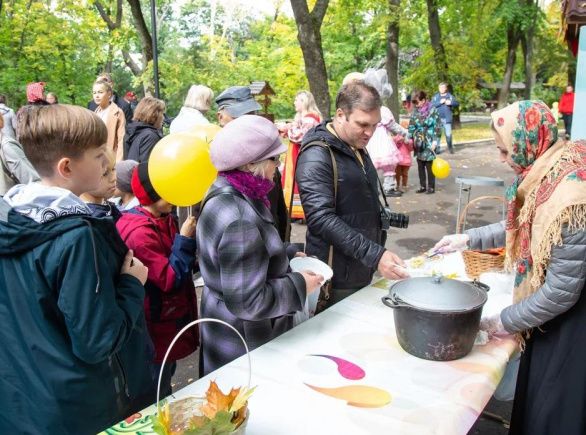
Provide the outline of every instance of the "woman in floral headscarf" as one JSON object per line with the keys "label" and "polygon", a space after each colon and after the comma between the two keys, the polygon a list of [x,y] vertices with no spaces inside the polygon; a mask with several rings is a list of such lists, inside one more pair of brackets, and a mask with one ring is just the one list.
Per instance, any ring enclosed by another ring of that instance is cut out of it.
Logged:
{"label": "woman in floral headscarf", "polygon": [[444,237],[435,247],[445,252],[464,247],[469,243],[473,250],[506,246],[506,267],[515,273],[512,304],[493,317],[483,318],[480,326],[493,335],[512,333],[517,335],[523,348],[517,383],[510,434],[586,434],[586,296],[582,297],[586,279],[586,142],[559,142],[555,118],[543,102],[522,101],[492,113],[492,127],[502,161],[508,163],[517,175],[507,192],[508,212],[506,221],[469,231],[465,234]]}

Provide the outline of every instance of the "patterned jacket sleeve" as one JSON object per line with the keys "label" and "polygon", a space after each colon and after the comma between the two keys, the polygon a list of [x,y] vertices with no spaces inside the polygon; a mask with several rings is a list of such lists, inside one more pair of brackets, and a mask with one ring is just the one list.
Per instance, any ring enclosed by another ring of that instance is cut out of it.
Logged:
{"label": "patterned jacket sleeve", "polygon": [[301,274],[292,272],[277,278],[268,277],[269,255],[259,230],[253,223],[243,220],[233,221],[225,230],[218,246],[218,257],[220,265],[220,277],[222,292],[226,306],[231,313],[240,319],[253,321],[278,317],[301,310],[306,298],[306,291],[305,280]]}
{"label": "patterned jacket sleeve", "polygon": [[564,228],[562,232],[562,245],[553,247],[544,284],[532,295],[518,303],[505,308],[501,313],[501,320],[506,330],[511,333],[515,333],[531,328],[540,326],[571,308],[579,299],[586,280],[586,232],[582,230],[571,234]]}
{"label": "patterned jacket sleeve", "polygon": [[290,140],[295,143],[300,143],[305,135],[310,129],[319,124],[313,117],[309,116],[305,116],[299,120],[293,122],[289,128],[287,133]]}
{"label": "patterned jacket sleeve", "polygon": [[432,109],[428,119],[431,119],[430,129],[433,136],[432,141],[439,142],[442,132],[442,125],[439,113],[436,109]]}

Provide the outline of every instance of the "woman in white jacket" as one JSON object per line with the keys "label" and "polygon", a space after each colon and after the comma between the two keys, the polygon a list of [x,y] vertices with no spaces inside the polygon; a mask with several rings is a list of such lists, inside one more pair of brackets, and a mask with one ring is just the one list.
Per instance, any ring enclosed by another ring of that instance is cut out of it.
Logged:
{"label": "woman in white jacket", "polygon": [[170,129],[171,134],[187,131],[199,125],[206,125],[210,123],[205,117],[205,113],[210,109],[214,95],[211,89],[202,85],[192,85],[189,90],[183,106],[175,119],[171,122]]}

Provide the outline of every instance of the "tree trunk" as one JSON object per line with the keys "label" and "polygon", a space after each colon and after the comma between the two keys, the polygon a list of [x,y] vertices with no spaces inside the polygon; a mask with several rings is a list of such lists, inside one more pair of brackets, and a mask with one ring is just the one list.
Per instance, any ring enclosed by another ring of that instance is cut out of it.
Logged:
{"label": "tree trunk", "polygon": [[[527,100],[531,99],[532,90],[534,83],[534,76],[532,63],[534,48],[534,42],[535,26],[533,25],[528,27],[521,37],[521,42],[524,60],[525,84],[524,98]],[[527,0],[527,6],[531,16],[536,18],[536,14],[538,5],[534,4],[534,0]]]}
{"label": "tree trunk", "polygon": [[141,42],[143,59],[143,65],[146,66],[153,58],[153,47],[152,38],[143,15],[141,7],[140,0],[127,0],[130,6],[134,24]]}
{"label": "tree trunk", "polygon": [[514,27],[510,27],[507,31],[507,47],[508,45],[506,64],[502,87],[498,93],[498,107],[501,108],[507,105],[509,96],[511,83],[516,60],[516,53],[519,42],[519,37],[518,33]]}
{"label": "tree trunk", "polygon": [[[122,5],[122,0],[116,0],[116,14],[113,19],[109,14],[109,12],[99,0],[95,0],[94,4],[96,7],[100,15],[106,24],[110,32],[121,27],[123,10]],[[139,66],[130,56],[129,52],[126,50],[122,50],[123,59],[125,63],[135,77],[141,76],[144,72],[144,68]],[[111,72],[112,61],[111,57],[112,55],[111,50],[113,45],[109,44],[108,60],[105,67],[105,72]],[[141,13],[139,0],[130,0],[128,2],[135,1],[135,7],[138,2],[138,12],[134,11],[132,12],[143,14]],[[143,57],[144,65],[146,65],[148,61]],[[146,24],[143,17],[142,22],[146,29]],[[152,58],[152,42],[151,44],[151,60]],[[143,48],[143,56],[145,51]]]}
{"label": "tree trunk", "polygon": [[428,12],[428,25],[431,43],[434,53],[437,71],[437,76],[439,81],[447,83],[449,82],[448,66],[445,51],[442,40],[438,11],[437,0],[426,0]]}
{"label": "tree trunk", "polygon": [[306,0],[291,0],[291,5],[293,10],[298,31],[298,36],[304,60],[306,75],[308,79],[310,90],[314,96],[318,107],[322,113],[324,118],[329,118],[330,114],[330,99],[327,73],[323,53],[321,37],[321,25],[328,6],[329,0],[317,0],[313,9],[310,14]]}
{"label": "tree trunk", "polygon": [[386,56],[386,66],[389,82],[393,89],[393,94],[390,98],[389,108],[398,123],[400,119],[399,80],[399,45],[400,23],[400,0],[388,0],[389,8],[389,14],[390,18],[387,33]]}
{"label": "tree trunk", "polygon": [[534,32],[530,29],[528,29],[527,33],[522,37],[521,41],[522,51],[523,49],[524,64],[525,82],[524,99],[529,100],[531,99],[532,90],[534,82],[534,78],[532,65],[533,49],[533,37],[529,34]]}

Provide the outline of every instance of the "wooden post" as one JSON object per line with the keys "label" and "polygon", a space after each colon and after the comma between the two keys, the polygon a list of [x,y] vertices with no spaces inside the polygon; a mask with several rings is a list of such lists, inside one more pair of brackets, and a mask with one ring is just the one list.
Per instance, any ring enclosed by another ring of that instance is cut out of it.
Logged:
{"label": "wooden post", "polygon": [[579,121],[586,119],[586,24],[580,28],[579,43],[575,84],[575,94],[573,118],[571,133],[571,138],[573,141],[586,139],[586,123]]}

